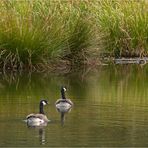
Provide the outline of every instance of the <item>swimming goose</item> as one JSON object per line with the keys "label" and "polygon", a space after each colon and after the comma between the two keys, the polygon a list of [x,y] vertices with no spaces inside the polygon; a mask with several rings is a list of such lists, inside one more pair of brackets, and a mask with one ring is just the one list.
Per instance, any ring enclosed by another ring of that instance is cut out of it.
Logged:
{"label": "swimming goose", "polygon": [[66,89],[65,87],[61,87],[61,99],[58,99],[55,104],[57,109],[61,111],[59,112],[64,112],[72,107],[73,105],[72,101],[70,99],[66,99],[65,95]]}
{"label": "swimming goose", "polygon": [[39,113],[35,114],[34,113],[30,114],[26,117],[27,121],[27,125],[32,126],[43,126],[41,125],[46,126],[49,120],[48,119],[44,112],[43,107],[44,106],[48,104],[47,100],[41,100],[39,106]]}

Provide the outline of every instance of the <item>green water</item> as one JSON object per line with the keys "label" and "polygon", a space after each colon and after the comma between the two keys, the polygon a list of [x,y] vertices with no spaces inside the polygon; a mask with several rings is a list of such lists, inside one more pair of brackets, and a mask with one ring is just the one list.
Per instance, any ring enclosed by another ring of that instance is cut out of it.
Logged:
{"label": "green water", "polygon": [[[122,66],[111,66],[101,67],[95,70],[88,69],[84,71],[76,72],[69,74],[58,75],[54,74],[23,74],[19,75],[19,74],[0,75],[0,146],[26,147],[29,146],[46,146],[50,147],[59,146],[64,147],[77,146],[81,147],[106,146],[148,146],[148,74],[147,76],[148,67],[143,67],[128,65]],[[50,104],[44,108],[48,117],[51,121],[45,128],[28,128],[25,122],[23,121],[27,115],[33,112],[38,112],[38,106],[40,98],[47,98]],[[74,102],[74,106],[70,112],[65,115],[64,123],[61,122],[60,113],[56,111],[54,104],[56,100],[60,97],[60,87],[63,83],[68,87],[67,96],[69,98]]]}

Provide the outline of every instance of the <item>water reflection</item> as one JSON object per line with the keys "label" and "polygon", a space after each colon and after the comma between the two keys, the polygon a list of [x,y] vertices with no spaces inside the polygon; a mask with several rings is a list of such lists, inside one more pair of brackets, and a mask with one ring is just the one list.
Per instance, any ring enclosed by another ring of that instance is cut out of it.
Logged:
{"label": "water reflection", "polygon": [[[125,65],[123,66],[118,65],[114,66],[102,67],[94,71],[88,71],[85,73],[72,73],[68,75],[57,76],[50,74],[14,75],[6,75],[8,76],[1,75],[0,80],[0,116],[1,114],[0,123],[0,146],[4,147],[8,146],[19,147],[23,146],[26,147],[38,147],[43,144],[48,147],[94,147],[108,147],[106,146],[115,147],[147,147],[148,145],[148,102],[148,75],[147,77],[148,68],[146,64],[143,69],[138,65],[133,66]],[[26,124],[24,124],[20,121],[29,113],[34,112],[38,112],[38,103],[41,98],[48,98],[51,105],[44,110],[53,123],[41,128],[26,128]],[[57,113],[54,103],[59,96],[59,87],[64,83],[70,90],[67,97],[70,98],[74,101],[75,107],[70,113],[70,111],[64,112],[60,111]],[[57,123],[60,118],[61,124]]]}
{"label": "water reflection", "polygon": [[[35,131],[34,132],[38,131],[37,138],[38,136],[40,145],[45,145],[46,143],[46,138],[45,131],[45,127],[39,126],[41,127],[33,127],[29,126],[28,128],[31,130]],[[33,135],[32,134],[32,136],[33,136]]]}
{"label": "water reflection", "polygon": [[72,108],[65,109],[61,108],[56,108],[56,109],[60,114],[61,125],[64,126],[65,120],[65,114],[66,114],[71,111]]}
{"label": "water reflection", "polygon": [[46,141],[45,138],[45,129],[43,128],[39,128],[39,140],[41,145],[44,145]]}

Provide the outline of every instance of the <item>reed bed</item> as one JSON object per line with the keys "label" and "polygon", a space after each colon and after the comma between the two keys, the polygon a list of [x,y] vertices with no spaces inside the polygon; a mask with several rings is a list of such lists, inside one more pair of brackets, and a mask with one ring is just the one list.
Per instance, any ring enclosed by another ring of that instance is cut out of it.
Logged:
{"label": "reed bed", "polygon": [[96,7],[95,11],[97,11],[98,23],[100,26],[105,35],[106,47],[104,46],[105,50],[110,52],[111,53],[116,57],[123,56],[128,57],[147,56],[148,44],[148,1],[146,0],[101,0],[103,1],[98,1],[98,5],[96,5]]}
{"label": "reed bed", "polygon": [[10,69],[21,70],[25,68],[30,70],[35,69],[50,69],[53,62],[66,61],[61,64],[70,65],[80,65],[83,63],[87,63],[88,59],[99,57],[99,53],[109,53],[109,55],[118,56],[147,56],[148,42],[148,2],[145,0],[129,0],[131,1],[123,0],[50,0],[1,0],[0,5],[0,66],[2,70]]}

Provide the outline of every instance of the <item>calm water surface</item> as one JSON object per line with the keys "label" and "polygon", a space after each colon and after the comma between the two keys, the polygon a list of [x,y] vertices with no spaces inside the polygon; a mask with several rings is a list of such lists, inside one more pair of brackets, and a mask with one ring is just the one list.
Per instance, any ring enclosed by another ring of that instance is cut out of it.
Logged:
{"label": "calm water surface", "polygon": [[[50,74],[34,74],[12,75],[12,74],[0,76],[0,146],[28,147],[30,146],[69,147],[76,147],[110,146],[148,146],[148,74],[147,76],[148,67],[143,67],[128,65],[124,66],[111,66],[101,67],[94,71],[87,69],[86,71],[74,72],[71,74],[60,75]],[[24,121],[23,121],[28,114],[34,112],[38,112],[38,106],[40,98],[47,98],[51,104],[45,107],[45,111],[48,117],[51,121],[45,128],[29,128]],[[74,106],[70,112],[65,114],[64,121],[61,121],[61,117],[60,113],[56,111],[54,104],[56,100],[60,97],[60,87],[63,83],[68,87],[67,96],[69,98],[74,102]]]}

